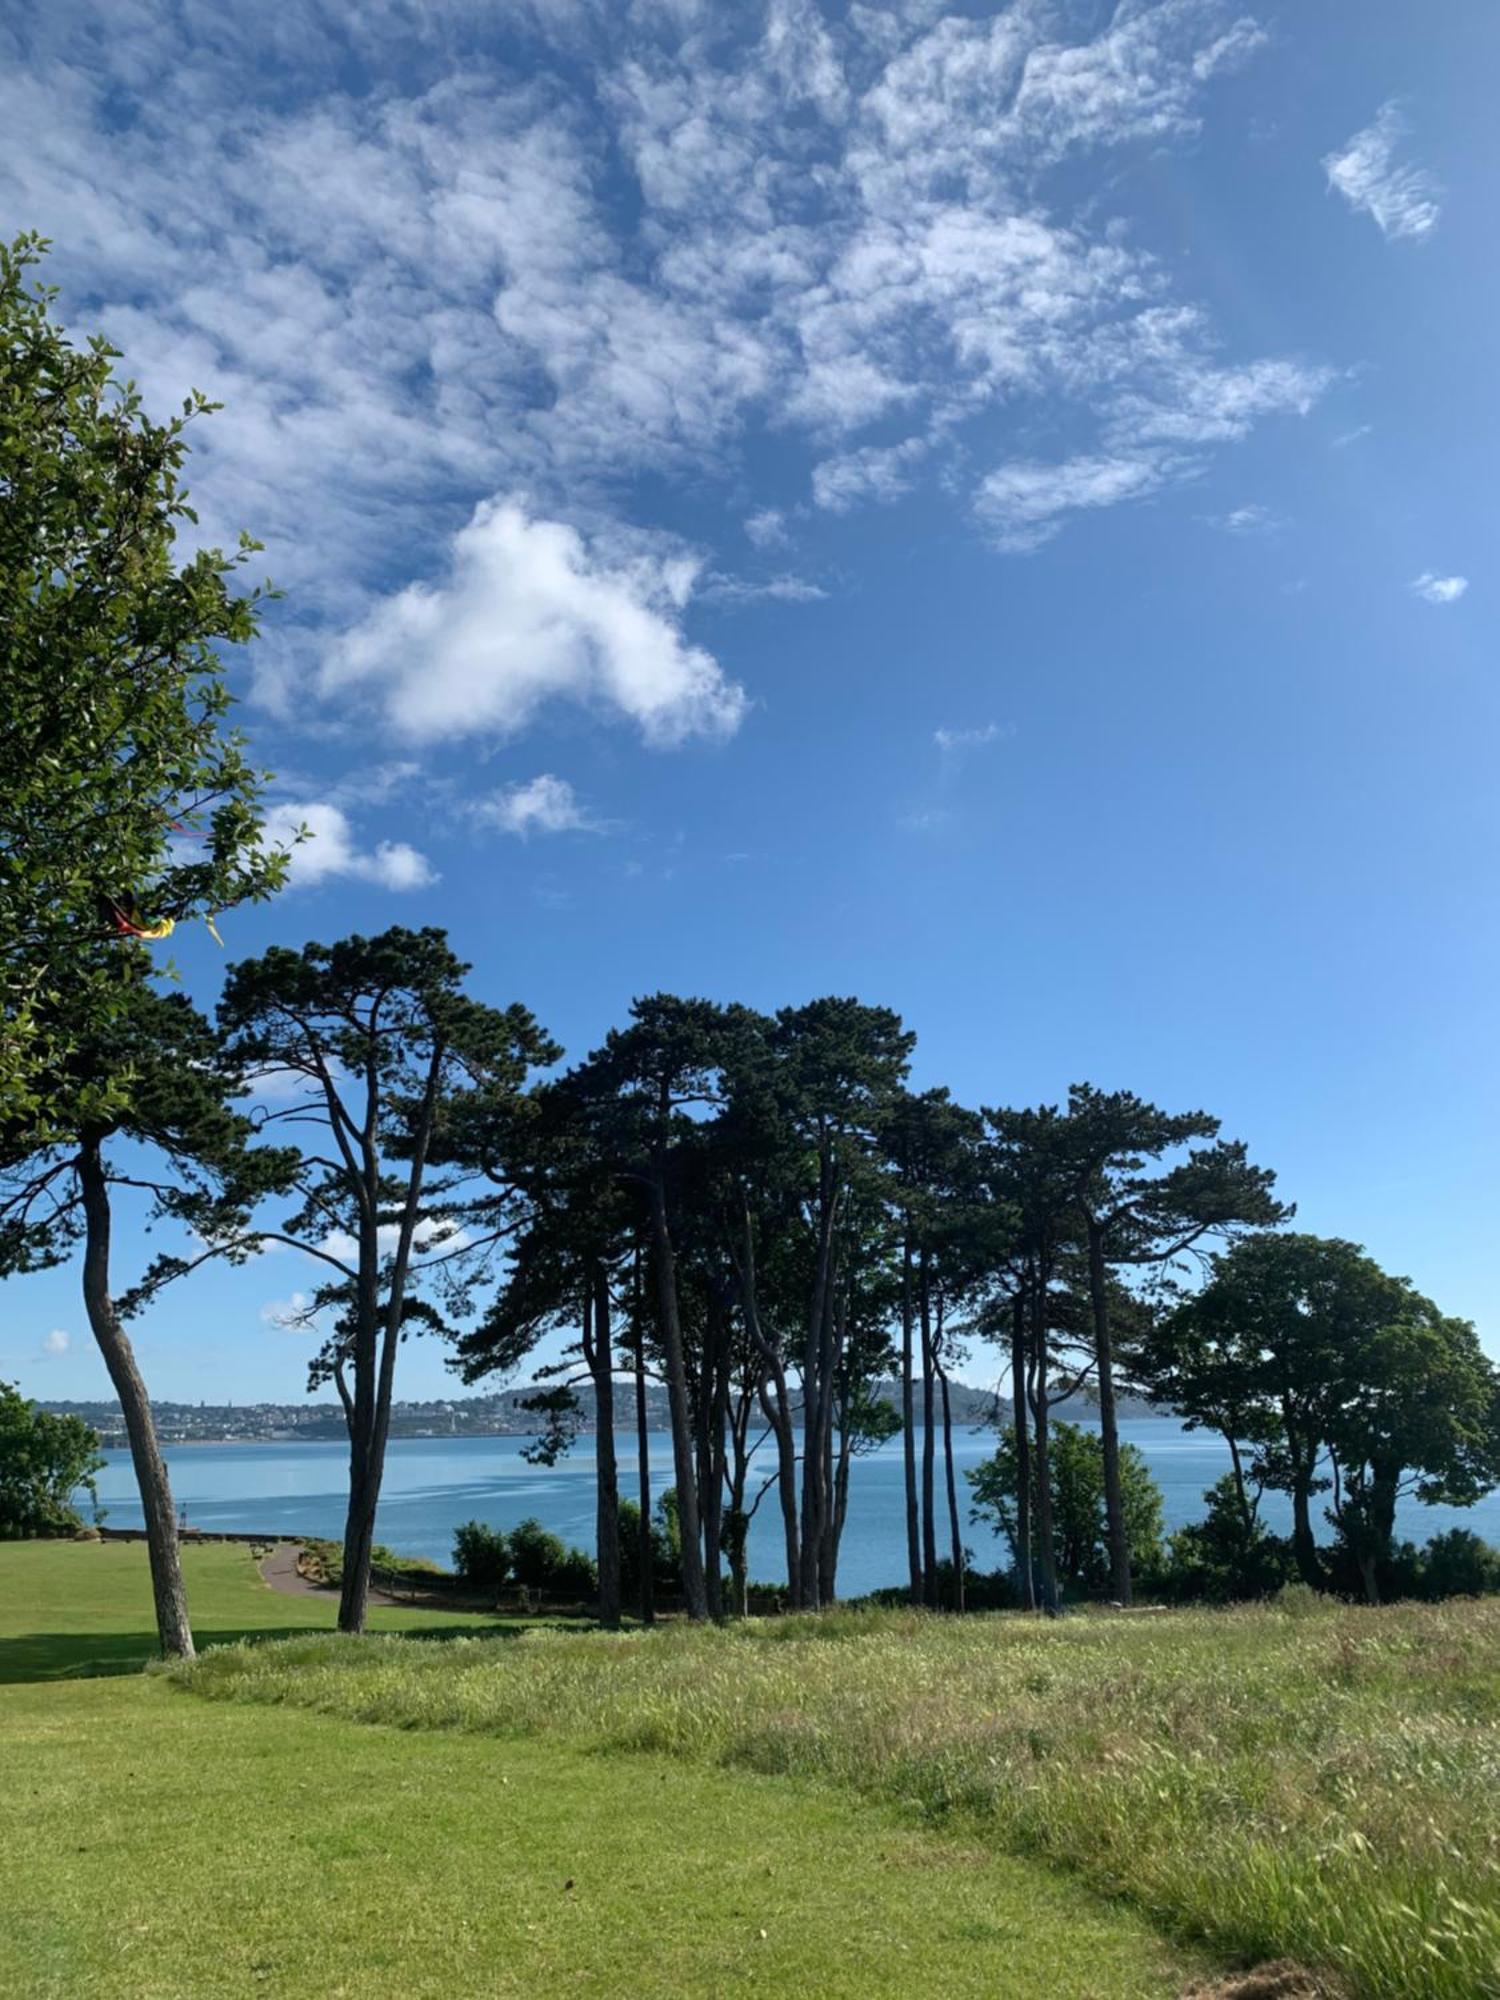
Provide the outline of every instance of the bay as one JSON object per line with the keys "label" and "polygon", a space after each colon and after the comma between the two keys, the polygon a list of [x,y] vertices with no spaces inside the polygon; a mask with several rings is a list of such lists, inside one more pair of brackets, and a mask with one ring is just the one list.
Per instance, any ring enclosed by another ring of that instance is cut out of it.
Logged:
{"label": "bay", "polygon": [[[570,1456],[551,1469],[532,1466],[523,1458],[524,1436],[398,1439],[389,1445],[377,1538],[395,1551],[449,1563],[455,1526],[474,1517],[506,1530],[531,1515],[570,1543],[592,1549],[594,1532],[593,1439],[582,1436]],[[202,1530],[286,1536],[342,1537],[348,1453],[340,1442],[181,1444],[165,1449],[175,1500],[190,1524]],[[904,1580],[905,1538],[901,1440],[897,1438],[854,1463],[839,1574],[840,1594],[850,1597]],[[1121,1436],[1140,1447],[1161,1490],[1168,1530],[1202,1517],[1202,1491],[1229,1466],[1222,1441],[1161,1418],[1122,1423]],[[964,1542],[981,1570],[1008,1564],[1008,1550],[988,1529],[968,1521],[968,1490],[961,1474],[993,1451],[993,1433],[963,1428],[955,1436]],[[1407,1501],[1399,1515],[1399,1534],[1420,1541],[1450,1526],[1464,1526],[1500,1545],[1499,1491],[1471,1509],[1429,1508]],[[750,1538],[751,1577],[772,1584],[786,1578],[776,1494],[769,1490],[759,1505]],[[142,1518],[127,1451],[109,1451],[98,1485],[109,1526],[139,1526]],[[648,1443],[654,1494],[672,1483],[670,1438],[657,1432]],[[618,1437],[621,1493],[634,1497],[638,1468],[634,1436]],[[1263,1505],[1268,1525],[1284,1533],[1291,1523],[1284,1498],[1268,1494]],[[949,1543],[939,1462],[940,1551]]]}

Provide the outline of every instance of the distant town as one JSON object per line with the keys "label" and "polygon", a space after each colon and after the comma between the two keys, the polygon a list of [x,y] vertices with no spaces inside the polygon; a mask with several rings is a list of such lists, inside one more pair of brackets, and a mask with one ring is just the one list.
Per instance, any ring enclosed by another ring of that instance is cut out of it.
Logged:
{"label": "distant town", "polygon": [[[151,1406],[162,1443],[339,1442],[347,1437],[342,1409],[336,1401],[240,1404],[160,1401]],[[545,1421],[530,1404],[548,1389],[548,1384],[529,1383],[490,1395],[392,1403],[390,1431],[391,1438],[430,1438],[468,1436],[536,1436]],[[954,1422],[966,1428],[1010,1421],[1010,1403],[990,1391],[954,1381],[950,1386]],[[104,1448],[121,1449],[128,1444],[118,1402],[50,1400],[42,1406],[57,1413],[78,1415],[99,1433]],[[647,1427],[654,1432],[668,1428],[667,1392],[660,1383],[647,1384]],[[622,1432],[635,1429],[634,1382],[617,1385],[616,1429]],[[1096,1415],[1097,1402],[1087,1389],[1054,1408],[1063,1418],[1088,1420]],[[596,1428],[591,1387],[582,1384],[577,1391],[577,1429],[587,1434]],[[1118,1398],[1121,1418],[1159,1417],[1169,1414],[1133,1397]],[[894,1403],[898,1393],[895,1384],[882,1385],[880,1393]]]}

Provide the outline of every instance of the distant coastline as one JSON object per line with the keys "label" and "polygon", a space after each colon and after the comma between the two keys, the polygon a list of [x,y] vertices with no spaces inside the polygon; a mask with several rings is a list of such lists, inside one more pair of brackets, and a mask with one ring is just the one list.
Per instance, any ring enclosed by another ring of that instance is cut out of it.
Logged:
{"label": "distant coastline", "polygon": [[[347,1442],[341,1406],[332,1402],[235,1404],[202,1402],[193,1404],[163,1400],[152,1405],[160,1441],[167,1446]],[[432,1441],[469,1437],[536,1437],[543,1425],[526,1403],[549,1385],[527,1384],[493,1394],[459,1399],[394,1403],[391,1412],[390,1440]],[[1010,1420],[1011,1404],[993,1392],[956,1382],[951,1385],[954,1423],[965,1430]],[[106,1449],[124,1449],[127,1444],[118,1402],[52,1400],[42,1405],[52,1411],[79,1416],[97,1430]],[[665,1391],[660,1383],[647,1384],[647,1430],[661,1434],[670,1428]],[[1055,1414],[1067,1420],[1091,1421],[1097,1414],[1097,1402],[1086,1394],[1053,1405]],[[616,1435],[627,1436],[635,1432],[634,1387],[622,1380],[616,1392],[629,1402],[617,1406]],[[1121,1397],[1118,1408],[1121,1419],[1172,1418],[1172,1414],[1135,1398]],[[590,1387],[579,1387],[575,1427],[581,1436],[597,1431]],[[890,1401],[897,1401],[896,1384],[883,1385]]]}

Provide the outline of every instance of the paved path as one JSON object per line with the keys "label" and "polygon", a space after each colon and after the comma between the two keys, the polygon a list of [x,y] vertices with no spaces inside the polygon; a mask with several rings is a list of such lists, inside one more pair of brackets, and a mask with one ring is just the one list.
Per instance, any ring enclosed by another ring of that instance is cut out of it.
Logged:
{"label": "paved path", "polygon": [[[272,1590],[289,1595],[332,1595],[326,1587],[312,1582],[298,1572],[297,1563],[301,1545],[295,1542],[281,1542],[258,1564],[262,1578]],[[372,1587],[369,1592],[369,1603],[391,1606],[399,1601],[388,1594]]]}

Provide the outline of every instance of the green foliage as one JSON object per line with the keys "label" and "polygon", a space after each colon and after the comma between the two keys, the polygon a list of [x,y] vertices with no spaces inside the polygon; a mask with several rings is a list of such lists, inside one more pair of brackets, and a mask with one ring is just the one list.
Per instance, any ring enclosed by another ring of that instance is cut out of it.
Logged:
{"label": "green foliage", "polygon": [[78,1416],[51,1413],[21,1396],[15,1387],[0,1381],[0,1539],[68,1533],[83,1526],[72,1499],[80,1487],[95,1499],[94,1476],[104,1465],[96,1432]]}
{"label": "green foliage", "polygon": [[[0,1110],[7,1124],[49,1132],[56,1109],[55,1081],[78,1032],[97,1027],[119,1004],[118,960],[150,948],[120,934],[117,920],[180,921],[268,895],[284,876],[285,857],[262,848],[258,808],[263,779],[224,722],[231,703],[220,652],[254,636],[259,594],[236,592],[235,574],[257,545],[245,539],[233,557],[211,548],[179,561],[176,536],[196,522],[181,482],[189,425],[216,407],[195,392],[165,425],[146,417],[133,386],[114,379],[115,351],[97,337],[76,348],[51,318],[55,293],[31,280],[46,244],[29,235],[0,248],[0,708]],[[126,1072],[93,1077],[72,1118],[107,1117],[130,1087]]]}
{"label": "green foliage", "polygon": [[560,1537],[546,1530],[535,1518],[527,1518],[510,1531],[508,1537],[512,1577],[520,1586],[560,1598],[583,1602],[597,1593],[597,1571],[593,1560],[584,1552],[567,1546]]}
{"label": "green foliage", "polygon": [[[1106,1596],[1111,1579],[1105,1532],[1103,1448],[1097,1433],[1060,1421],[1050,1431],[1054,1521],[1060,1582],[1068,1594],[1085,1598]],[[1160,1557],[1163,1501],[1142,1452],[1128,1442],[1120,1447],[1122,1493],[1127,1530],[1135,1562],[1142,1571],[1149,1571]],[[993,1457],[964,1473],[972,1488],[972,1518],[996,1529],[1016,1549],[1016,1505],[1019,1487],[1014,1431],[1004,1429]],[[1032,1460],[1032,1505],[1035,1510],[1038,1490],[1036,1461]]]}
{"label": "green foliage", "polygon": [[1207,1506],[1203,1519],[1174,1532],[1168,1541],[1167,1557],[1154,1580],[1161,1593],[1176,1601],[1222,1603],[1271,1597],[1294,1576],[1294,1566],[1289,1543],[1267,1531],[1254,1510],[1247,1515],[1232,1473],[1225,1475],[1203,1495]]}
{"label": "green foliage", "polygon": [[1431,1538],[1421,1555],[1419,1595],[1435,1601],[1460,1596],[1479,1596],[1500,1592],[1500,1550],[1467,1529],[1453,1528]]}
{"label": "green foliage", "polygon": [[509,1579],[511,1568],[511,1550],[509,1538],[500,1530],[477,1520],[471,1520],[460,1525],[455,1532],[453,1546],[453,1568],[464,1584],[489,1591],[498,1591]]}

